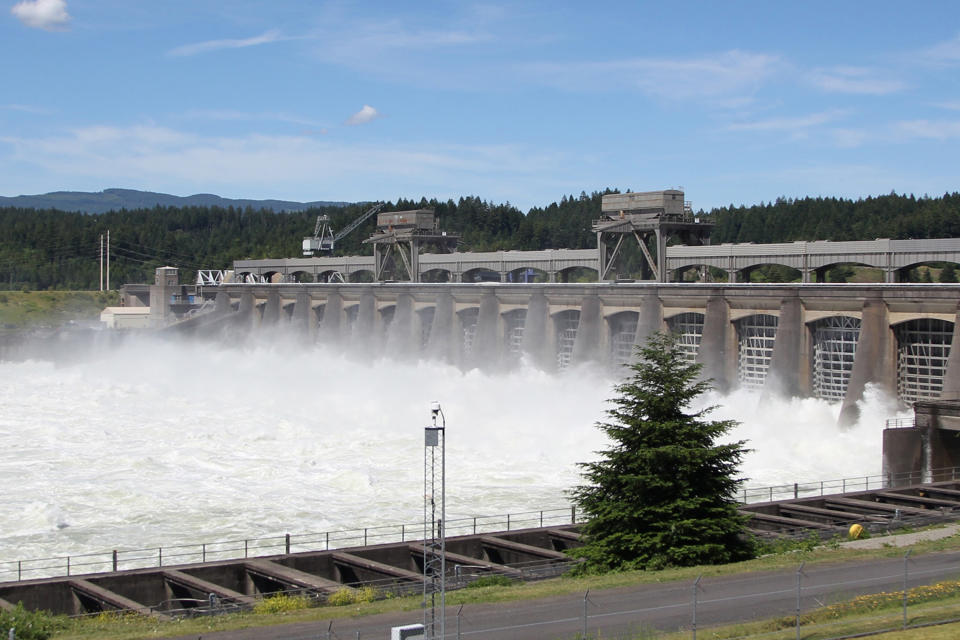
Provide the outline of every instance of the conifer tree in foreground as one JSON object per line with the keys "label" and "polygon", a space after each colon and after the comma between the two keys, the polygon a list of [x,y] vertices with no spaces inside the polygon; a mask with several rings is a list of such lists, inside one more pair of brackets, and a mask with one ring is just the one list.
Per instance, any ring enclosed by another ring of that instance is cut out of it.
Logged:
{"label": "conifer tree in foreground", "polygon": [[688,363],[674,337],[657,332],[639,350],[640,359],[629,366],[630,378],[615,387],[617,396],[609,401],[615,406],[606,412],[610,421],[596,424],[613,442],[595,462],[580,463],[585,484],[575,487],[570,495],[588,519],[582,530],[586,545],[575,552],[586,560],[586,570],[602,570],[715,564],[749,558],[753,546],[743,533],[744,519],[738,513],[735,498],[737,468],[746,450],[743,441],[720,445],[716,442],[738,424],[733,420],[711,421],[704,419],[713,407],[689,413],[690,402],[710,388],[710,381],[698,380],[701,365]]}

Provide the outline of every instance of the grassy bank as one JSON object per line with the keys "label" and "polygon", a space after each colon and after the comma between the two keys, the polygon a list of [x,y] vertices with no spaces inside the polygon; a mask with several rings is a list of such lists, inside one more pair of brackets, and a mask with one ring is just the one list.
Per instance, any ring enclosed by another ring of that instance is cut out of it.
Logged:
{"label": "grassy bank", "polygon": [[115,291],[0,291],[0,331],[15,331],[33,328],[59,327],[72,322],[98,322],[100,311],[107,306],[115,306],[119,304],[119,294]]}

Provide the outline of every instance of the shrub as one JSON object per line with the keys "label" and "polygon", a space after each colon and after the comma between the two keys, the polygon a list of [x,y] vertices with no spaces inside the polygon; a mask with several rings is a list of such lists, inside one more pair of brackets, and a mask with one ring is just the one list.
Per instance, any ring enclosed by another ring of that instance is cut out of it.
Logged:
{"label": "shrub", "polygon": [[0,611],[0,629],[5,637],[10,628],[15,629],[15,637],[19,640],[45,640],[51,637],[53,633],[62,627],[61,623],[48,612],[40,611],[29,611],[24,608],[22,602],[17,604],[15,609]]}
{"label": "shrub", "polygon": [[378,599],[379,594],[377,590],[371,586],[365,586],[358,589],[354,592],[354,602],[359,603],[372,602]]}
{"label": "shrub", "polygon": [[275,614],[301,610],[311,607],[311,602],[308,597],[299,595],[278,594],[261,600],[254,606],[253,612],[257,614]]}
{"label": "shrub", "polygon": [[348,587],[344,587],[331,594],[327,598],[327,604],[334,606],[343,606],[351,604],[354,602],[354,589]]}
{"label": "shrub", "polygon": [[343,587],[327,597],[327,604],[334,606],[342,606],[360,603],[373,602],[381,597],[380,592],[373,587],[369,586],[364,586],[359,588]]}

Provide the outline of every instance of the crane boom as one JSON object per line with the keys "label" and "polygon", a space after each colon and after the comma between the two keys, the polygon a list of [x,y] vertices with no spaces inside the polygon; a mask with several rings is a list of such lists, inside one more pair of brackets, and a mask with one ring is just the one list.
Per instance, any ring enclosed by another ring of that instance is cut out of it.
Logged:
{"label": "crane boom", "polygon": [[354,220],[333,237],[334,242],[341,239],[350,233],[379,211],[385,206],[385,203],[379,202],[374,205]]}
{"label": "crane boom", "polygon": [[336,242],[350,233],[383,208],[386,203],[378,202],[348,224],[345,228],[335,235],[333,234],[329,224],[330,220],[327,215],[319,215],[316,222],[314,234],[303,239],[303,255],[311,256],[317,251],[332,253]]}

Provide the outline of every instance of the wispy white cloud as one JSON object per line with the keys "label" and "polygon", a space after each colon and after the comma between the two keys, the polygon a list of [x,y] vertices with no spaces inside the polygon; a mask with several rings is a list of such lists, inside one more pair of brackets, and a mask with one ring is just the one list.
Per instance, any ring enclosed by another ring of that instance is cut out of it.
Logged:
{"label": "wispy white cloud", "polygon": [[878,71],[861,67],[842,66],[826,69],[816,69],[809,73],[807,79],[810,84],[825,91],[852,94],[875,95],[884,95],[894,93],[902,90],[907,87],[902,81],[891,77],[882,77]]}
{"label": "wispy white cloud", "polygon": [[491,33],[477,28],[467,29],[452,27],[428,28],[409,26],[399,19],[371,21],[365,17],[361,20],[348,18],[337,20],[314,34],[321,55],[343,61],[354,61],[360,65],[375,59],[380,60],[382,56],[414,51],[434,52],[441,48],[455,48],[487,43],[495,39]]}
{"label": "wispy white cloud", "polygon": [[369,105],[363,105],[363,107],[357,112],[350,116],[345,122],[346,125],[354,126],[368,123],[383,116],[375,108]]}
{"label": "wispy white cloud", "polygon": [[849,112],[842,110],[832,110],[803,116],[771,118],[730,124],[726,128],[732,131],[782,131],[793,132],[809,129],[820,126],[844,117]]}
{"label": "wispy white cloud", "polygon": [[851,149],[859,147],[871,139],[871,133],[863,129],[847,128],[834,128],[829,131],[829,135],[833,138],[835,145],[840,148],[847,149]]}
{"label": "wispy white cloud", "polygon": [[920,61],[935,65],[950,66],[960,64],[960,32],[953,39],[938,43],[919,52],[918,57]]}
{"label": "wispy white cloud", "polygon": [[227,39],[213,40],[190,44],[174,48],[167,52],[168,56],[177,57],[190,56],[225,49],[236,49],[262,45],[289,39],[281,34],[279,30],[270,30],[259,35],[244,39]]}
{"label": "wispy white cloud", "polygon": [[44,115],[52,113],[52,110],[44,107],[36,107],[31,105],[15,104],[0,104],[0,109],[10,111],[14,111],[33,114]]}
{"label": "wispy white cloud", "polygon": [[901,121],[895,125],[895,131],[903,137],[909,138],[937,140],[941,141],[960,137],[960,121],[954,120],[930,120],[921,119],[909,121]]}
{"label": "wispy white cloud", "polygon": [[637,58],[598,62],[540,63],[528,65],[526,69],[528,77],[556,86],[573,90],[621,90],[630,88],[663,98],[678,100],[700,98],[733,100],[739,104],[743,104],[743,96],[751,94],[765,81],[775,74],[782,64],[778,56],[733,50],[714,55],[695,58]]}
{"label": "wispy white cloud", "polygon": [[[497,65],[492,59],[503,53],[490,45],[503,44],[504,32],[513,28],[514,23],[503,18],[511,14],[495,10],[478,11],[472,6],[458,6],[453,12],[406,12],[402,17],[383,12],[372,18],[369,12],[355,13],[343,3],[327,3],[321,11],[316,28],[310,31],[310,52],[321,62],[346,68],[408,85],[440,87],[469,87],[484,83],[487,76],[493,73],[487,67]],[[516,46],[517,41],[506,36],[510,43],[506,47]]]}
{"label": "wispy white cloud", "polygon": [[62,30],[66,29],[70,22],[71,18],[67,10],[66,0],[23,0],[12,7],[11,13],[27,26],[51,31]]}
{"label": "wispy white cloud", "polygon": [[191,119],[202,119],[218,121],[232,121],[236,122],[243,121],[261,122],[268,121],[281,122],[311,127],[322,127],[323,124],[315,120],[296,115],[283,112],[248,112],[236,110],[212,109],[194,109],[184,112],[183,117]]}

